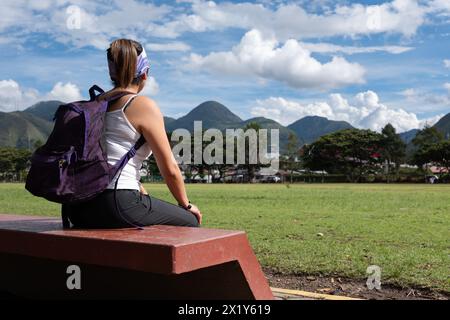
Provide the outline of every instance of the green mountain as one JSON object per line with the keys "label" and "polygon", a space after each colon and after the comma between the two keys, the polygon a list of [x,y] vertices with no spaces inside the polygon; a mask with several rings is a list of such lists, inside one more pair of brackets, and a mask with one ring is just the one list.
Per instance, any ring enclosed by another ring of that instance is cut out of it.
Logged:
{"label": "green mountain", "polygon": [[168,117],[164,116],[164,122],[166,129],[167,127],[168,126],[175,121],[176,121],[176,119],[171,117]]}
{"label": "green mountain", "polygon": [[[166,129],[170,131],[180,128],[186,129],[192,132],[193,130],[193,121],[202,121],[202,129],[216,128],[222,131],[226,129],[236,129],[243,128],[248,124],[253,122],[259,124],[264,129],[279,129],[280,143],[280,150],[284,150],[288,140],[289,133],[296,133],[273,120],[262,117],[258,117],[246,120],[245,121],[236,115],[223,105],[214,101],[209,101],[201,104],[195,108],[186,115],[174,121],[166,121]],[[268,142],[270,146],[270,138]]]}
{"label": "green mountain", "polygon": [[[450,113],[440,119],[433,127],[437,128],[439,131],[443,133],[443,134],[446,139],[450,139]],[[406,143],[410,143],[414,138],[419,131],[419,129],[413,129],[399,134]]]}
{"label": "green mountain", "polygon": [[7,146],[12,147],[34,149],[37,142],[44,143],[48,137],[53,128],[53,122],[52,122],[54,114],[59,105],[64,103],[60,101],[42,101],[22,111],[8,112],[0,112],[0,146]]}
{"label": "green mountain", "polygon": [[34,104],[33,106],[32,106],[24,110],[24,112],[43,119],[49,121],[53,121],[53,117],[59,105],[64,104],[63,102],[59,101],[45,101]]}
{"label": "green mountain", "polygon": [[410,144],[415,137],[419,131],[419,129],[412,129],[410,130],[405,132],[399,133],[400,138],[404,141],[407,145]]}
{"label": "green mountain", "polygon": [[[300,145],[313,142],[323,135],[345,129],[353,128],[350,124],[344,121],[333,121],[323,117],[309,116],[303,118],[286,127],[275,121],[264,117],[259,117],[243,120],[223,105],[215,101],[208,101],[201,104],[182,117],[177,119],[169,117],[164,117],[166,130],[172,131],[178,128],[184,128],[193,132],[193,121],[202,121],[202,129],[216,128],[220,130],[242,128],[252,122],[256,122],[264,129],[279,129],[280,143],[280,150],[284,151],[288,142],[288,137],[290,133],[296,134]],[[42,101],[22,111],[10,112],[0,112],[0,146],[9,146],[23,148],[32,148],[36,141],[45,142],[53,126],[53,116],[58,106],[64,103],[59,101]],[[445,137],[450,138],[450,113],[434,125],[447,136]],[[417,132],[417,128],[400,134],[401,138],[409,145]]]}
{"label": "green mountain", "polygon": [[[401,138],[407,145],[406,153],[410,157],[412,156],[416,149],[417,148],[413,145],[412,141],[415,137],[419,131],[419,129],[413,129],[399,134]],[[446,139],[450,139],[450,113],[449,113],[438,121],[433,127],[437,128],[440,132],[442,132],[444,136]]]}
{"label": "green mountain", "polygon": [[[269,138],[270,136],[270,129],[279,129],[280,151],[286,151],[286,147],[288,143],[289,134],[291,133],[297,136],[298,141],[300,146],[304,144],[303,139],[297,135],[294,131],[284,126],[273,120],[263,117],[252,118],[242,122],[242,127],[244,127],[250,123],[256,123],[260,125],[262,129],[268,129]],[[270,137],[268,143],[270,144]]]}
{"label": "green mountain", "polygon": [[202,129],[215,128],[220,130],[224,130],[228,128],[241,128],[242,119],[233,113],[225,106],[215,101],[208,101],[201,104],[192,110],[186,115],[172,122],[169,122],[166,128],[169,132],[179,128],[183,128],[192,132],[193,130],[194,121],[202,121]]}
{"label": "green mountain", "polygon": [[342,121],[338,121],[328,120],[327,118],[316,116],[307,116],[291,124],[287,127],[295,132],[297,136],[302,138],[305,143],[311,143],[315,141],[322,136],[331,133],[345,129],[349,129],[354,128],[348,122]]}
{"label": "green mountain", "polygon": [[44,119],[25,112],[17,111],[15,112],[0,112],[0,146],[7,146],[12,147],[33,149],[36,142],[45,142],[53,127],[53,123]]}
{"label": "green mountain", "polygon": [[450,139],[450,113],[449,113],[438,121],[434,126],[436,128],[444,134],[444,136],[446,139]]}
{"label": "green mountain", "polygon": [[[53,121],[53,117],[59,105],[64,104],[63,102],[59,101],[45,101],[34,104],[33,106],[32,106],[24,110],[24,112],[35,116],[49,121]],[[177,120],[171,117],[164,117],[164,122],[166,126],[175,121]]]}

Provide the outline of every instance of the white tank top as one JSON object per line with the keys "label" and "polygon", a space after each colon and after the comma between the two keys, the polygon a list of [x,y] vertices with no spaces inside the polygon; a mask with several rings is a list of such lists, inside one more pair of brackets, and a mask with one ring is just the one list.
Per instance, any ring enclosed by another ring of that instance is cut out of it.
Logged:
{"label": "white tank top", "polygon": [[[103,145],[106,151],[108,163],[114,165],[132,148],[141,135],[133,126],[126,117],[124,110],[135,96],[131,96],[121,109],[106,112],[103,139]],[[129,161],[122,170],[117,187],[117,189],[126,189],[139,190],[140,171],[143,161],[149,157],[152,153],[151,149],[146,142]],[[117,175],[107,188],[108,189],[114,189]]]}

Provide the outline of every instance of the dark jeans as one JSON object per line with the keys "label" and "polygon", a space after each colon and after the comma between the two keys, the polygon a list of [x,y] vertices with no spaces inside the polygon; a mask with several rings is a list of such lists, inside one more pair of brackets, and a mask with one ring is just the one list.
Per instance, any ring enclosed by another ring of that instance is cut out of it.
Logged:
{"label": "dark jeans", "polygon": [[198,221],[195,215],[184,209],[178,206],[151,196],[142,194],[136,190],[116,190],[117,205],[120,212],[117,209],[114,198],[114,190],[107,189],[92,200],[78,204],[63,205],[61,208],[75,228],[85,228],[89,229],[96,228],[121,228],[137,226],[146,226],[159,224],[164,225],[199,227]]}

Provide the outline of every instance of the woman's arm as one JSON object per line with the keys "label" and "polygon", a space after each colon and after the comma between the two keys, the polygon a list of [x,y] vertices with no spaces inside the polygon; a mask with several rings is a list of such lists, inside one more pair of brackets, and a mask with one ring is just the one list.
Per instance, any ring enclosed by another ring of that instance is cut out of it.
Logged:
{"label": "woman's arm", "polygon": [[[163,116],[155,102],[147,97],[141,96],[136,97],[132,108],[127,108],[127,117],[135,126],[138,131],[142,133],[153,152],[159,169],[170,191],[180,206],[188,207],[189,203],[185,188],[184,181],[176,161],[173,155],[165,130]],[[201,221],[201,213],[194,205],[189,211],[196,215],[199,221]]]}

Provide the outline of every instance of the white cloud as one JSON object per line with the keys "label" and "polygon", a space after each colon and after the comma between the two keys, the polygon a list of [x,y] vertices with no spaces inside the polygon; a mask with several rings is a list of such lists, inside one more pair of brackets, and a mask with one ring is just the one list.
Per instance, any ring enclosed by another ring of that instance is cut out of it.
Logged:
{"label": "white cloud", "polygon": [[409,106],[415,110],[425,112],[433,111],[442,110],[442,107],[446,107],[447,110],[450,103],[450,83],[444,83],[442,87],[447,91],[443,93],[431,92],[427,92],[423,90],[411,88],[405,90],[398,93],[403,96],[409,104]]}
{"label": "white cloud", "polygon": [[276,80],[287,84],[295,88],[317,88],[321,89],[341,87],[346,85],[363,83],[365,71],[362,66],[356,63],[351,63],[342,57],[334,56],[332,60],[323,64],[311,56],[311,52],[302,47],[300,43],[293,39],[288,40],[281,47],[275,38],[264,38],[260,31],[255,29],[246,33],[239,44],[227,52],[213,52],[206,56],[195,54],[190,55],[188,67],[193,69],[202,70],[229,75],[250,75],[266,79]]}
{"label": "white cloud", "polygon": [[143,95],[153,96],[158,94],[159,90],[159,85],[154,77],[148,77],[146,84],[142,92]]}
{"label": "white cloud", "polygon": [[411,98],[416,96],[417,94],[416,90],[412,88],[407,88],[409,89],[406,89],[400,92],[400,95],[404,96],[407,99],[411,99]]}
{"label": "white cloud", "polygon": [[[147,3],[135,0],[124,1],[52,0],[39,1],[15,0],[2,0],[2,7],[5,14],[0,21],[0,33],[14,34],[18,40],[31,36],[36,32],[47,34],[56,41],[81,47],[88,45],[103,49],[112,38],[123,37],[138,38],[145,41],[152,37],[176,38],[187,32],[198,32],[224,30],[231,28],[237,28],[245,30],[257,29],[269,36],[274,36],[279,40],[320,38],[338,36],[354,37],[382,33],[400,34],[408,37],[414,35],[419,27],[426,23],[428,15],[450,12],[447,0],[435,0],[428,3],[415,0],[395,0],[376,5],[367,5],[355,3],[343,5],[335,2],[319,13],[307,11],[310,5],[293,3],[274,5],[249,2],[234,3],[230,2],[196,1],[179,1],[189,3],[181,8],[176,5]],[[70,15],[66,10],[69,5],[79,6],[81,12],[80,29],[69,29],[66,24]],[[325,1],[319,1],[320,6]]]}
{"label": "white cloud", "polygon": [[257,116],[262,116],[274,119],[285,125],[288,125],[301,118],[312,115],[325,117],[331,120],[335,120],[346,121],[356,127],[363,128],[369,128],[376,131],[380,131],[389,122],[400,132],[423,127],[426,123],[433,124],[443,116],[441,115],[425,119],[418,119],[416,114],[408,112],[403,109],[394,109],[380,103],[378,95],[372,91],[357,93],[350,102],[340,94],[336,93],[330,95],[327,101],[320,101],[309,103],[288,100],[281,97],[272,97],[265,100],[258,100],[251,111],[252,115]]}
{"label": "white cloud", "polygon": [[421,4],[416,0],[396,0],[376,5],[364,5],[360,4],[342,5],[337,5],[321,14],[307,12],[302,6],[295,4],[282,4],[273,10],[268,7],[258,3],[239,3],[204,1],[192,1],[192,14],[180,14],[176,19],[163,25],[155,26],[151,30],[159,36],[175,38],[185,32],[201,32],[211,30],[223,30],[227,28],[258,29],[269,35],[274,35],[281,41],[293,38],[298,39],[339,36],[353,36],[383,33],[395,33],[404,35],[409,37],[415,34],[418,28],[426,22],[425,17],[427,13],[435,12],[431,8]]}
{"label": "white cloud", "polygon": [[437,14],[446,16],[450,15],[450,2],[447,0],[431,0],[429,4],[430,11],[437,13]]}
{"label": "white cloud", "polygon": [[190,46],[182,42],[172,42],[170,43],[162,43],[164,44],[158,43],[154,43],[148,44],[147,43],[146,48],[151,51],[156,51],[156,52],[160,51],[164,52],[165,51],[179,51],[183,52],[192,50]]}
{"label": "white cloud", "polygon": [[[2,0],[2,9],[7,13],[0,21],[0,33],[16,35],[18,39],[31,36],[37,32],[49,35],[51,39],[64,44],[73,45],[77,47],[92,46],[103,50],[113,38],[123,37],[138,38],[146,38],[146,31],[149,25],[163,21],[173,9],[166,5],[155,5],[134,0],[124,1],[98,1],[76,0],[72,1],[60,0],[31,1],[23,0]],[[68,22],[79,14],[79,28],[70,28]],[[67,12],[68,6],[73,6],[80,10],[75,12]]]}
{"label": "white cloud", "polygon": [[334,116],[334,112],[331,106],[325,102],[317,102],[304,104],[294,101],[290,101],[280,97],[271,97],[265,100],[257,100],[256,106],[251,109],[251,114],[255,116],[261,116],[275,120],[285,125],[287,125],[301,118],[311,115],[315,115],[330,118],[330,119]]}
{"label": "white cloud", "polygon": [[52,90],[46,95],[46,100],[58,100],[64,102],[68,102],[82,100],[83,98],[78,87],[75,85],[69,82],[65,84],[61,83],[63,82],[60,82],[56,83]]}
{"label": "white cloud", "polygon": [[446,68],[450,68],[450,59],[444,59],[443,61],[444,65]]}
{"label": "white cloud", "polygon": [[75,85],[69,82],[65,84],[61,82],[56,83],[50,92],[43,94],[39,93],[36,89],[30,88],[23,88],[15,80],[10,79],[8,80],[0,80],[0,111],[6,112],[22,110],[30,106],[39,101],[48,100],[59,100],[65,102],[80,100],[82,99],[79,88]]}
{"label": "white cloud", "polygon": [[450,83],[446,83],[445,82],[444,87],[449,93],[450,95]]}
{"label": "white cloud", "polygon": [[51,6],[53,1],[49,0],[40,0],[36,1],[28,1],[28,5],[31,9],[40,11],[43,10],[47,9]]}
{"label": "white cloud", "polygon": [[[82,95],[78,86],[70,82],[65,83],[61,82],[57,82],[50,91],[46,93],[42,93],[33,88],[23,88],[15,80],[10,79],[8,80],[0,80],[0,111],[6,112],[23,110],[40,101],[57,100],[64,102],[69,102],[83,100],[84,98]],[[158,95],[159,90],[159,86],[154,77],[149,77],[142,94],[150,96]]]}
{"label": "white cloud", "polygon": [[320,53],[336,53],[338,52],[351,55],[351,54],[366,53],[381,52],[385,52],[393,54],[399,54],[413,50],[414,48],[410,47],[400,46],[378,46],[364,47],[346,46],[342,46],[336,45],[329,43],[308,43],[302,42],[300,45],[311,52]]}
{"label": "white cloud", "polygon": [[21,109],[30,105],[37,101],[39,95],[37,91],[33,89],[26,89],[20,88],[19,84],[15,81],[10,79],[8,80],[0,80],[0,110],[5,112],[14,111]]}

